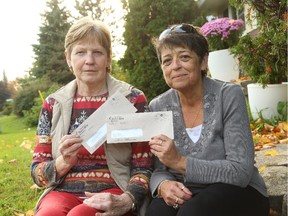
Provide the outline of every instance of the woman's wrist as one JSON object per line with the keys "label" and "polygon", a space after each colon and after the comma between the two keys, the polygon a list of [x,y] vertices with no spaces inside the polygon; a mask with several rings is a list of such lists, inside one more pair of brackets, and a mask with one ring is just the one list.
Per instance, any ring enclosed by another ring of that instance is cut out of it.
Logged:
{"label": "woman's wrist", "polygon": [[184,175],[186,174],[187,158],[183,156],[180,156],[179,161],[178,159],[178,163],[176,163],[176,165],[175,170],[176,170],[182,174]]}
{"label": "woman's wrist", "polygon": [[170,180],[164,180],[160,182],[157,189],[157,193],[156,197],[158,198],[162,198],[161,189],[161,188],[165,182],[168,182]]}
{"label": "woman's wrist", "polygon": [[57,158],[56,158],[54,167],[54,171],[56,172],[57,179],[58,179],[64,176],[70,170],[72,166],[69,164],[67,164],[62,155]]}
{"label": "woman's wrist", "polygon": [[130,191],[125,191],[124,194],[127,194],[130,199],[132,202],[130,210],[133,212],[134,211],[136,211],[136,202],[135,198],[132,193],[128,192]]}

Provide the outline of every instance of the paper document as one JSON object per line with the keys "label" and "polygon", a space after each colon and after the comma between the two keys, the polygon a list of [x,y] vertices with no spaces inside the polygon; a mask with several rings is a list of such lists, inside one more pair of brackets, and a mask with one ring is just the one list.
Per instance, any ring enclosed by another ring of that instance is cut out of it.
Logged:
{"label": "paper document", "polygon": [[163,112],[157,112],[137,113],[133,113],[110,115],[107,118],[107,143],[117,143],[132,142],[149,141],[153,136],[163,134],[167,136],[172,139],[174,139],[173,120],[172,111],[165,111]]}
{"label": "paper document", "polygon": [[106,141],[107,135],[107,116],[112,114],[135,113],[137,110],[122,93],[117,92],[110,97],[109,97],[107,101],[101,106],[82,123],[73,133],[79,135],[83,140],[83,146],[92,154]]}

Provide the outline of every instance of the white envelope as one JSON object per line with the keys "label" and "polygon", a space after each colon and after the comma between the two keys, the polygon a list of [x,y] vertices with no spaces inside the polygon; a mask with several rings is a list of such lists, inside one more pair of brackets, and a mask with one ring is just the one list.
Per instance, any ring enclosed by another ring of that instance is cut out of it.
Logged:
{"label": "white envelope", "polygon": [[163,134],[167,136],[172,139],[174,139],[173,120],[172,111],[165,111],[161,112],[157,112],[135,113],[119,114],[115,115],[109,115],[107,118],[107,143],[115,143],[134,142],[149,141],[153,136]]}
{"label": "white envelope", "polygon": [[110,97],[109,97],[107,101],[101,106],[82,123],[73,133],[79,135],[83,140],[83,146],[92,154],[106,141],[107,133],[107,125],[106,120],[108,115],[114,114],[131,113],[138,111],[122,93],[117,92]]}

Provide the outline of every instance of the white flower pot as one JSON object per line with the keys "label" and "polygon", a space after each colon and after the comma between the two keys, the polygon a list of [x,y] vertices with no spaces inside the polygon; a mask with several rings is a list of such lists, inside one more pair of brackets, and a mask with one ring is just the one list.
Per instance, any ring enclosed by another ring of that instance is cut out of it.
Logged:
{"label": "white flower pot", "polygon": [[229,82],[232,80],[235,80],[239,78],[239,65],[236,60],[227,48],[222,50],[214,51],[209,53],[208,64],[209,70],[213,79],[216,79],[224,81]]}
{"label": "white flower pot", "polygon": [[277,106],[278,102],[282,101],[286,101],[287,103],[287,89],[288,85],[287,83],[277,84],[270,84],[266,86],[263,90],[262,84],[256,83],[252,83],[254,84],[249,84],[247,85],[248,95],[248,99],[251,112],[253,119],[255,120],[259,118],[259,112],[261,112],[263,117],[266,119],[270,119],[274,117],[279,115],[277,111]]}

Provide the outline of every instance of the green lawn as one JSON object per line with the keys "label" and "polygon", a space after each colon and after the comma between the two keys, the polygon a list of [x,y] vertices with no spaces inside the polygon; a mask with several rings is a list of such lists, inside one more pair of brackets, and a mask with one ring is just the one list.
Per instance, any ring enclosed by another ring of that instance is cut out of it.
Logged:
{"label": "green lawn", "polygon": [[34,143],[36,128],[26,128],[22,120],[14,116],[5,116],[0,118],[0,216],[26,215],[26,212],[33,210],[36,202],[42,191],[38,189],[31,189],[30,187],[34,184],[30,175],[30,166],[32,158],[32,154]]}

